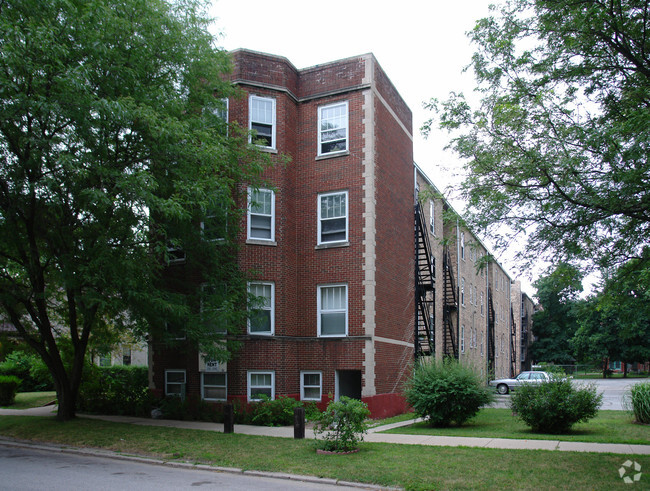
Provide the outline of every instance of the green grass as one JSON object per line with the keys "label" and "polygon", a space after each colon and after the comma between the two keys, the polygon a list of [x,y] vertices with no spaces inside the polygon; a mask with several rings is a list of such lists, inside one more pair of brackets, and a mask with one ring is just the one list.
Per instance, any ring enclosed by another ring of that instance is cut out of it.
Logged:
{"label": "green grass", "polygon": [[0,406],[7,409],[26,409],[40,407],[53,401],[56,399],[56,392],[52,391],[48,391],[46,392],[26,392],[18,393],[15,398],[14,404],[7,406]]}
{"label": "green grass", "polygon": [[[603,379],[602,372],[597,373],[581,373],[572,374],[573,379]],[[628,373],[626,378],[649,378],[650,375],[643,373],[639,374],[635,373]],[[622,373],[614,373],[607,377],[607,379],[626,379]]]}
{"label": "green grass", "polygon": [[[341,456],[316,454],[313,441],[231,434],[194,430],[121,424],[97,420],[81,419],[60,423],[53,418],[20,416],[0,416],[0,435],[43,442],[82,447],[102,448],[128,454],[147,455],[170,460],[178,460],[238,468],[311,475],[343,480],[377,484],[384,486],[399,486],[409,489],[549,489],[626,489],[617,471],[629,456],[622,455],[568,452],[441,447],[363,443],[359,453]],[[650,469],[650,456],[635,455],[631,458],[645,469]],[[645,472],[635,488],[641,489],[650,487],[650,472]]]}
{"label": "green grass", "polygon": [[626,411],[601,410],[595,418],[585,423],[576,424],[572,429],[571,433],[563,435],[533,433],[522,421],[514,417],[509,409],[486,408],[481,410],[477,416],[462,427],[432,428],[425,422],[385,431],[388,433],[451,436],[520,439],[532,439],[610,443],[650,444],[650,425],[641,425],[633,423],[633,417]]}

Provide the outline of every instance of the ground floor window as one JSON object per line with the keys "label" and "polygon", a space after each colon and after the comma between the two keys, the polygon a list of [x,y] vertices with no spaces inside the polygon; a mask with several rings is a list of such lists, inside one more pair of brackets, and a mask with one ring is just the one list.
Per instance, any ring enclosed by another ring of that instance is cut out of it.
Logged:
{"label": "ground floor window", "polygon": [[186,374],[185,370],[165,370],[165,395],[170,396],[177,396],[183,398],[185,397],[186,378]]}
{"label": "ground floor window", "polygon": [[263,395],[267,396],[271,399],[275,399],[274,382],[274,371],[248,371],[248,401],[254,401],[261,400]]}
{"label": "ground floor window", "polygon": [[322,396],[322,372],[305,371],[301,373],[301,400],[309,400],[320,401]]}
{"label": "ground floor window", "polygon": [[201,373],[201,385],[202,399],[210,401],[222,401],[227,399],[227,373],[207,372]]}

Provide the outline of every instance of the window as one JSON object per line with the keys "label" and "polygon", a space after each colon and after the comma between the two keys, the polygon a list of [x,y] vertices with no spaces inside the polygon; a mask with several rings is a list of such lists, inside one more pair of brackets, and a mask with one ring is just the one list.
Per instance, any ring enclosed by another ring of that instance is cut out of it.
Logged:
{"label": "window", "polygon": [[461,259],[464,260],[465,260],[465,239],[464,232],[461,232],[460,237],[460,251]]}
{"label": "window", "polygon": [[484,295],[482,291],[480,294],[480,312],[483,317],[484,315]]}
{"label": "window", "polygon": [[220,197],[207,209],[206,209],[200,225],[203,238],[208,241],[221,241],[226,238],[227,228],[227,202],[225,198]]}
{"label": "window", "polygon": [[430,201],[430,216],[429,220],[430,224],[430,233],[435,236],[435,210],[434,201]]}
{"label": "window", "polygon": [[318,155],[325,155],[334,153],[343,152],[348,150],[348,102],[343,102],[336,104],[325,106],[319,108],[319,114],[318,151]]}
{"label": "window", "polygon": [[465,279],[463,278],[461,278],[461,288],[460,295],[461,305],[465,306]]}
{"label": "window", "polygon": [[275,241],[275,205],[274,192],[266,189],[249,189],[248,196],[248,239],[252,239],[268,241]]}
{"label": "window", "polygon": [[318,286],[318,293],[317,304],[318,312],[318,336],[347,336],[348,315],[347,294],[347,285],[329,285],[327,286]]}
{"label": "window", "polygon": [[274,380],[274,371],[249,371],[247,375],[248,377],[248,401],[254,401],[261,400],[261,396],[265,395],[271,399],[275,399]]}
{"label": "window", "polygon": [[474,303],[473,291],[473,287],[472,283],[470,283],[469,288],[469,301],[470,305],[473,305]]}
{"label": "window", "polygon": [[170,396],[175,396],[183,398],[185,397],[186,375],[185,370],[165,370],[165,395]]}
{"label": "window", "polygon": [[170,240],[167,245],[167,261],[168,265],[181,264],[185,263],[186,259],[186,254],[184,250],[178,241],[174,241]]}
{"label": "window", "polygon": [[347,192],[338,192],[319,195],[318,200],[318,244],[321,244],[347,241],[348,226],[347,225]]}
{"label": "window", "polygon": [[205,372],[201,374],[201,388],[202,400],[222,401],[227,399],[227,373]]}
{"label": "window", "polygon": [[301,400],[309,400],[320,401],[322,396],[322,376],[321,372],[306,372],[301,372]]}
{"label": "window", "polygon": [[112,365],[111,354],[112,353],[104,353],[106,354],[101,354],[99,357],[99,366],[102,367],[107,367]]}
{"label": "window", "polygon": [[249,103],[249,107],[250,129],[256,132],[253,142],[265,148],[275,149],[276,114],[276,107],[274,99],[255,96],[250,96]]}
{"label": "window", "polygon": [[461,326],[460,337],[460,345],[461,353],[464,353],[465,351],[465,326],[463,325]]}
{"label": "window", "polygon": [[132,365],[131,364],[132,359],[131,356],[131,348],[127,347],[123,348],[122,360],[122,364],[126,366]]}
{"label": "window", "polygon": [[205,283],[201,285],[200,307],[201,319],[204,323],[210,324],[216,334],[227,335],[227,325],[225,316],[223,314],[223,302],[226,300],[227,294],[226,284],[221,284],[217,285]]}
{"label": "window", "polygon": [[259,334],[272,335],[274,332],[274,283],[269,283],[256,282],[250,283],[248,288],[250,296],[248,328],[250,334]]}

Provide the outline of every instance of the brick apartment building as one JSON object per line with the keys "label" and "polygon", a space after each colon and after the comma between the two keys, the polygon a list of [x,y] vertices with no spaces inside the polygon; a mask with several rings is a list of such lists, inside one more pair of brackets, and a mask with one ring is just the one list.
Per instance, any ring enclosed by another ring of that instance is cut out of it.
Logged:
{"label": "brick apartment building", "polygon": [[[494,261],[482,269],[474,267],[488,249],[460,224],[443,223],[442,212],[450,206],[440,197],[416,206],[414,235],[414,208],[420,188],[433,185],[413,162],[412,113],[371,53],[299,70],[285,58],[246,50],[232,52],[234,69],[230,79],[244,91],[247,97],[228,101],[228,120],[257,131],[262,149],[278,160],[287,155],[291,161],[266,171],[269,189],[249,189],[248,212],[241,227],[239,261],[241,268],[259,272],[249,284],[249,292],[264,299],[261,315],[253,316],[237,336],[243,344],[227,364],[206,363],[196,350],[171,351],[154,342],[150,351],[151,386],[164,394],[199,394],[208,401],[238,400],[253,401],[265,394],[273,398],[284,395],[325,405],[332,398],[348,395],[366,401],[374,418],[400,413],[405,409],[401,391],[416,356],[448,355],[478,365],[485,374],[509,375],[513,369],[511,296],[509,275]],[[175,275],[184,273],[179,263]],[[452,246],[443,237],[453,237]]]}

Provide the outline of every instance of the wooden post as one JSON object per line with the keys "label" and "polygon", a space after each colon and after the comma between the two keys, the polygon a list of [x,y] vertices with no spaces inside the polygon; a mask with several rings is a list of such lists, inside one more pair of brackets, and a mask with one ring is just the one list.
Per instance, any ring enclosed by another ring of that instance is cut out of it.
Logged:
{"label": "wooden post", "polygon": [[225,404],[223,408],[224,422],[224,434],[234,433],[234,409],[232,404]]}
{"label": "wooden post", "polygon": [[305,439],[305,409],[302,407],[295,407],[294,410],[294,439]]}

